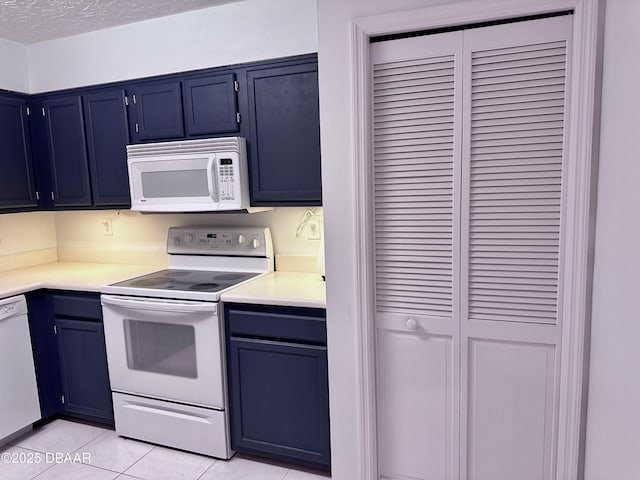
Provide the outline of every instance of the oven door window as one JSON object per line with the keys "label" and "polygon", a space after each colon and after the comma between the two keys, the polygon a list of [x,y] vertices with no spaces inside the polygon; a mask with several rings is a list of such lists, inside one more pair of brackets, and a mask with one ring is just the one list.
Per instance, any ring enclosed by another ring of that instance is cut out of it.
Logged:
{"label": "oven door window", "polygon": [[124,328],[127,357],[127,365],[130,370],[135,370],[187,378],[197,378],[198,374],[197,367],[195,329],[190,325],[171,324],[137,320],[124,319]]}

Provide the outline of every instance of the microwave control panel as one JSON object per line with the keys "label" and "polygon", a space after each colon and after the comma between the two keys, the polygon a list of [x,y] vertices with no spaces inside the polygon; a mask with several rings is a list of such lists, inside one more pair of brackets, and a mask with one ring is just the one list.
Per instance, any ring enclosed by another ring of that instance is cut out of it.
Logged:
{"label": "microwave control panel", "polygon": [[219,158],[218,161],[219,183],[220,189],[220,201],[234,201],[236,198],[236,190],[235,185],[236,171],[233,158]]}

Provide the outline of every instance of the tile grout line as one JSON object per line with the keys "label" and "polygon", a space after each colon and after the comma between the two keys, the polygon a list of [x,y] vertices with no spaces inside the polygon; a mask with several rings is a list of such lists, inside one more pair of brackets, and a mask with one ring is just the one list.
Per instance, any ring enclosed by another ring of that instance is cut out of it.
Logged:
{"label": "tile grout line", "polygon": [[[126,471],[121,474],[130,476],[142,480],[147,480],[142,478],[131,475],[127,472],[135,465],[139,462],[145,457],[152,452],[158,448],[168,448],[172,450],[171,447],[167,447],[159,445],[154,445],[151,449],[125,470]],[[175,449],[175,451],[182,452],[187,454],[211,459],[214,462],[207,469],[194,480],[199,480],[219,461],[216,458],[198,454],[178,449]]]}
{"label": "tile grout line", "polygon": [[[43,454],[43,452],[19,446],[20,445],[11,445],[10,449],[11,448],[17,448],[31,452],[39,454]],[[36,478],[44,473],[53,467],[56,464],[52,464],[47,467],[41,472],[32,477],[31,478],[30,480],[36,479]]]}
{"label": "tile grout line", "polygon": [[[118,476],[125,475],[130,476],[136,478],[141,478],[125,473],[130,469],[152,451],[157,447],[152,445],[151,448],[144,454],[130,465],[122,472],[104,467],[102,467],[95,465],[89,464],[90,466],[111,472],[117,473]],[[110,432],[116,434],[118,439],[127,439],[127,437],[123,437],[119,436],[115,430],[105,429],[106,430],[96,437],[77,449],[74,453],[75,453],[82,448],[86,447],[90,443],[96,440],[102,436],[106,436]],[[145,480],[144,478],[140,480]],[[141,442],[139,443],[145,443]]]}
{"label": "tile grout line", "polygon": [[133,475],[131,475],[127,473],[127,472],[137,464],[145,457],[148,455],[158,447],[154,446],[151,449],[143,455],[141,457],[128,467],[125,470],[122,474],[127,474],[125,475],[131,476],[135,478],[140,478]]}
{"label": "tile grout line", "polygon": [[[94,437],[76,449],[69,454],[75,454],[79,450],[95,440],[96,439],[106,434],[106,428],[105,430]],[[58,465],[57,463],[52,463],[50,466],[31,479],[31,480],[35,480],[46,472]],[[91,465],[86,465],[94,468],[101,468]],[[46,455],[49,452],[38,452]],[[40,432],[34,432],[33,435],[36,435]],[[51,424],[59,420],[55,420],[49,424]],[[117,473],[119,477],[119,472],[112,472]],[[87,464],[82,463],[83,466]],[[95,428],[101,428],[100,426]],[[22,446],[18,448],[23,448]],[[111,472],[113,471],[107,470]],[[70,422],[73,423],[75,422]],[[85,424],[80,424],[83,425]],[[106,469],[101,469],[104,470]]]}
{"label": "tile grout line", "polygon": [[[28,448],[19,444],[20,443],[9,442],[9,445],[14,448],[18,448],[43,455],[47,456],[46,455],[51,452],[45,452],[32,448]],[[57,465],[56,463],[51,463],[48,467],[30,479],[32,480],[36,479],[44,474]],[[33,429],[23,437],[31,437],[36,436],[42,433],[42,431],[38,431],[38,429]],[[42,427],[50,426],[58,420],[53,421]],[[96,436],[95,438],[105,433],[103,432]],[[16,441],[20,441],[17,438]],[[75,449],[72,453],[75,453]]]}
{"label": "tile grout line", "polygon": [[115,479],[113,480],[117,480],[121,477],[127,476],[128,477],[133,478],[137,480],[144,480],[146,479],[129,474],[122,472],[124,473],[120,473],[119,476]]}
{"label": "tile grout line", "polygon": [[[17,443],[10,443],[11,446],[17,448],[37,453],[42,455],[46,455],[51,452],[42,451],[31,448],[24,447]],[[46,468],[35,476],[30,478],[32,480],[37,479],[57,465],[57,463],[53,462]],[[71,451],[69,454],[74,454],[81,448],[82,448],[97,438],[105,434],[107,432],[101,432],[90,440],[76,449]],[[27,437],[37,436],[43,433],[40,429],[33,429],[24,437],[29,436]],[[55,420],[44,426],[52,425],[59,420]]]}
{"label": "tile grout line", "polygon": [[90,443],[98,439],[98,438],[107,434],[107,431],[105,430],[90,440],[80,446],[75,450],[71,453],[76,453],[81,449],[85,447]]}
{"label": "tile grout line", "polygon": [[205,475],[218,463],[218,459],[211,457],[209,458],[213,458],[214,461],[212,465],[207,468],[200,476],[199,475],[197,480],[198,480],[202,479],[204,475]]}

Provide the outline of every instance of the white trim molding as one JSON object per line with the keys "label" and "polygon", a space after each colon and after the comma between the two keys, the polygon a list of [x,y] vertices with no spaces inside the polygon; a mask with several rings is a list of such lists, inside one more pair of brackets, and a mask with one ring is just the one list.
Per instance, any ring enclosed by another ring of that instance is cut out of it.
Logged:
{"label": "white trim molding", "polygon": [[597,172],[602,36],[604,11],[603,0],[473,0],[456,3],[353,19],[351,27],[351,72],[352,124],[354,171],[358,173],[354,187],[354,204],[357,208],[356,241],[360,249],[356,257],[356,293],[355,314],[358,332],[357,355],[359,431],[360,472],[362,480],[378,479],[376,429],[375,342],[373,273],[374,257],[372,197],[372,127],[371,110],[372,104],[369,51],[371,37],[573,10],[572,58],[566,134],[567,138],[567,180],[564,193],[568,212],[563,244],[568,246],[561,272],[563,289],[559,300],[562,329],[556,465],[556,478],[562,480],[577,480],[582,477],[587,374],[588,370],[588,339],[591,299],[593,233],[595,221],[595,180]]}
{"label": "white trim molding", "polygon": [[372,96],[370,73],[369,38],[357,25],[352,25],[352,45],[364,45],[364,48],[352,48],[351,66],[363,66],[352,71],[353,86],[358,86],[352,90],[353,111],[359,120],[352,122],[354,145],[355,172],[367,172],[366,175],[355,175],[354,204],[359,213],[355,227],[357,243],[361,248],[356,254],[355,274],[357,299],[354,306],[358,332],[362,332],[367,337],[361,336],[357,348],[357,362],[359,402],[362,417],[358,423],[360,427],[358,434],[361,464],[361,479],[377,479],[377,436],[375,348],[375,329],[373,323],[374,313],[372,296],[374,287],[373,278],[374,252],[373,231],[373,212],[370,207],[372,197],[370,160],[372,149],[371,135],[374,126],[369,112]]}

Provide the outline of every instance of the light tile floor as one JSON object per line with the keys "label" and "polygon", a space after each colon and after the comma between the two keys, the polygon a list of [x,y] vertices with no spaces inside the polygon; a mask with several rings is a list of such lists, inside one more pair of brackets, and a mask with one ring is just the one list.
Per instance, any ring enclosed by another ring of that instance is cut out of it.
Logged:
{"label": "light tile floor", "polygon": [[0,480],[7,480],[221,480],[326,480],[331,478],[321,473],[291,468],[290,466],[238,455],[227,461],[171,449],[119,437],[111,430],[70,421],[59,419],[40,427],[7,445],[0,446]]}

